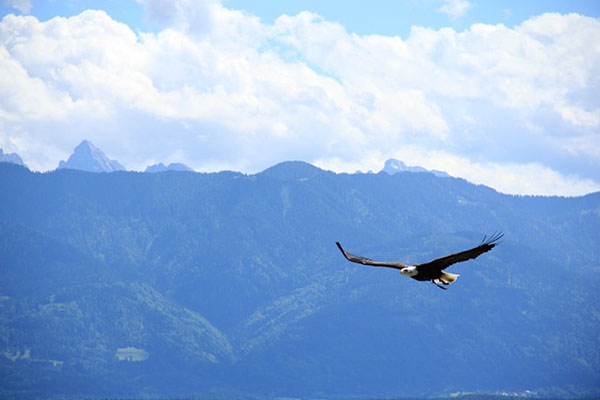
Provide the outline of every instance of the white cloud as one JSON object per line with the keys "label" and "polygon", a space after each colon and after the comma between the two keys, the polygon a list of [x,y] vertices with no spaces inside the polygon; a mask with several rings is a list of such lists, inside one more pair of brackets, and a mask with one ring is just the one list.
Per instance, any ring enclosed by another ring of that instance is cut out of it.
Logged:
{"label": "white cloud", "polygon": [[414,27],[408,38],[352,34],[339,25],[308,12],[279,18],[272,24],[262,24],[257,17],[225,8],[219,1],[178,1],[142,0],[149,16],[163,24],[159,33],[137,33],[100,11],[88,11],[71,18],[55,18],[43,23],[32,17],[7,16],[0,23],[0,70],[0,116],[0,148],[20,153],[32,169],[52,169],[85,137],[129,168],[142,170],[151,162],[184,162],[199,170],[238,169],[253,173],[285,159],[301,159],[338,170],[379,169],[386,158],[397,157],[410,164],[439,169],[510,193],[577,194],[598,188],[600,165],[600,104],[599,91],[600,48],[589,43],[600,43],[600,23],[595,19],[574,15],[548,14],[532,18],[516,28],[478,24],[463,32]]}
{"label": "white cloud", "polygon": [[555,195],[581,195],[600,190],[600,184],[590,179],[582,179],[576,176],[561,173],[535,162],[515,163],[517,162],[503,163],[484,161],[479,162],[460,156],[442,151],[431,151],[414,147],[409,147],[398,152],[396,156],[405,160],[410,163],[416,163],[420,161],[429,169],[444,170],[454,176],[461,177],[475,183],[488,185],[503,193],[516,194]]}
{"label": "white cloud", "polygon": [[583,179],[577,176],[561,173],[537,163],[510,163],[478,162],[443,151],[431,151],[418,146],[407,146],[400,149],[393,154],[371,151],[364,154],[360,159],[347,161],[338,157],[326,159],[315,160],[315,165],[328,170],[353,173],[357,171],[368,172],[366,171],[379,172],[383,167],[382,160],[389,156],[402,160],[408,165],[418,165],[431,170],[439,170],[444,171],[455,177],[460,177],[477,184],[482,184],[492,187],[498,191],[507,194],[551,195],[568,196],[584,195],[593,192],[600,191],[600,183],[590,179]]}
{"label": "white cloud", "polygon": [[237,10],[231,10],[223,7],[221,0],[136,0],[144,5],[146,14],[148,18],[158,23],[163,27],[174,29],[196,38],[203,36],[210,36],[212,41],[218,42],[223,47],[233,47],[238,49],[255,44],[263,40],[263,32],[265,28],[260,22],[259,18]]}
{"label": "white cloud", "polygon": [[26,14],[30,12],[32,8],[31,0],[2,0],[3,3],[8,6],[18,10]]}
{"label": "white cloud", "polygon": [[459,18],[465,15],[468,10],[473,6],[469,1],[465,0],[443,0],[443,5],[436,10],[439,12],[444,13],[454,19]]}

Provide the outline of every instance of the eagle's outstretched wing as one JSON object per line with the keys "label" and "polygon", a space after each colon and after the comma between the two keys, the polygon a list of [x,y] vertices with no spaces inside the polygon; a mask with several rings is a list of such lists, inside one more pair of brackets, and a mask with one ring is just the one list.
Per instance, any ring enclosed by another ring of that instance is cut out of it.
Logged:
{"label": "eagle's outstretched wing", "polygon": [[423,271],[428,270],[442,270],[456,263],[474,259],[480,255],[492,249],[504,235],[500,232],[494,234],[488,238],[484,236],[482,243],[478,246],[471,249],[443,257],[424,263],[415,265],[418,269]]}
{"label": "eagle's outstretched wing", "polygon": [[401,269],[407,266],[403,263],[397,262],[389,262],[375,261],[368,258],[363,257],[352,254],[345,251],[339,242],[336,242],[336,244],[346,259],[353,262],[365,265],[380,267],[385,267],[397,269]]}

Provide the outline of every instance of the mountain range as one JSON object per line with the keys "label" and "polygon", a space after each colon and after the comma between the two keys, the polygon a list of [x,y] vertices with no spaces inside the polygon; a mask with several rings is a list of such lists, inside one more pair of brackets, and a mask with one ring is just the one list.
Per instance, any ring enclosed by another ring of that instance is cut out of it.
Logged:
{"label": "mountain range", "polygon": [[[511,196],[455,178],[422,173],[335,174],[301,162],[284,162],[252,176],[234,172],[153,174],[121,171],[103,174],[67,169],[38,174],[15,164],[0,163],[0,322],[0,396],[4,398],[159,397],[192,397],[224,399],[305,398],[443,397],[456,393],[522,393],[544,397],[596,396],[600,394],[600,295],[600,192],[576,198]],[[347,263],[334,244],[338,240],[350,251],[375,259],[421,262],[478,245],[484,235],[498,230],[506,234],[498,247],[474,260],[450,268],[461,276],[447,291],[402,277],[397,271]]]}
{"label": "mountain range", "polygon": [[[95,146],[89,140],[83,140],[74,150],[74,151],[67,161],[59,161],[58,169],[64,168],[92,172],[106,172],[123,171],[126,169],[118,161],[110,159],[102,150]],[[166,166],[162,162],[148,166],[144,172],[155,173],[169,171],[184,171],[193,172],[193,170],[184,164],[180,163],[172,163]]]}
{"label": "mountain range", "polygon": [[[74,150],[67,161],[59,161],[58,169],[66,168],[91,172],[108,172],[121,171],[125,170],[122,164],[115,160],[110,159],[102,150],[95,146],[89,140],[83,140]],[[428,170],[419,166],[408,166],[401,161],[394,159],[388,159],[385,163],[383,169],[379,172],[384,172],[391,175],[401,172],[428,172],[440,177],[449,177],[450,175],[443,171],[435,170]],[[193,172],[194,170],[182,163],[171,163],[167,165],[162,162],[147,166],[144,172],[155,173],[169,171],[182,171]],[[25,166],[19,155],[15,153],[9,154],[3,154],[0,148],[0,162],[10,162]]]}

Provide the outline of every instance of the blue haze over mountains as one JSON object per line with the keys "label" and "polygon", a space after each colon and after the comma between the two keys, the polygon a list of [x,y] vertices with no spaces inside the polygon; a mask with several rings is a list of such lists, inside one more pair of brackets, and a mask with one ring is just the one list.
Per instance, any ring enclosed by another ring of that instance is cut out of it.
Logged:
{"label": "blue haze over mountains", "polygon": [[14,153],[5,153],[4,154],[3,149],[0,148],[0,162],[3,162],[17,164],[26,167],[26,165],[18,154]]}
{"label": "blue haze over mountains", "polygon": [[173,163],[166,165],[161,162],[161,163],[151,165],[146,168],[144,172],[153,173],[163,172],[168,171],[182,171],[193,172],[193,170],[184,164],[180,163]]}
{"label": "blue haze over mountains", "polygon": [[[58,165],[58,169],[66,168],[92,172],[105,172],[124,171],[125,167],[117,161],[111,159],[100,149],[95,146],[88,140],[83,140],[75,149],[67,161],[60,161]],[[449,177],[450,175],[443,171],[433,170],[428,170],[419,166],[408,166],[401,161],[393,159],[389,159],[385,163],[382,171],[391,175],[401,172],[428,172],[440,177]],[[182,163],[171,163],[167,165],[162,162],[147,166],[144,172],[155,173],[169,171],[182,171],[193,172],[193,169]],[[4,154],[0,148],[0,162],[10,162],[25,166],[25,164],[19,155],[15,153],[9,154]]]}
{"label": "blue haze over mountains", "polygon": [[[217,398],[446,396],[459,392],[499,393],[531,391],[539,396],[587,396],[600,394],[600,295],[600,192],[577,198],[511,196],[452,177],[405,171],[396,163],[392,174],[334,174],[301,162],[285,162],[253,176],[234,172],[202,173],[176,171],[149,173],[119,171],[101,174],[72,169],[71,158],[59,170],[38,174],[16,164],[0,163],[0,321],[0,396],[17,398],[58,396],[135,396],[148,397],[193,396]],[[352,252],[377,259],[421,262],[477,245],[486,233],[505,232],[504,242],[487,254],[449,270],[462,276],[446,291],[402,277],[397,271],[349,264],[334,246],[338,240]],[[122,169],[116,164],[98,161],[107,168]]]}

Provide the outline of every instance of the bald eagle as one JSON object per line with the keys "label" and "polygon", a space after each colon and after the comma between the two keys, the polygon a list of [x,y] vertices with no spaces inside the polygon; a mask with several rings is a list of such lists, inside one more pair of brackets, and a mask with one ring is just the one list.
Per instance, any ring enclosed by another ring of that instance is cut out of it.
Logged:
{"label": "bald eagle", "polygon": [[401,274],[419,281],[430,281],[441,289],[445,290],[447,289],[439,284],[448,285],[457,279],[459,275],[446,272],[444,269],[456,263],[473,259],[495,247],[503,236],[503,233],[495,233],[489,237],[485,236],[479,246],[457,253],[449,255],[424,263],[411,265],[407,265],[400,262],[394,262],[376,261],[363,257],[352,254],[344,250],[340,243],[336,241],[336,244],[346,259],[352,262],[371,266],[392,268],[400,270]]}

